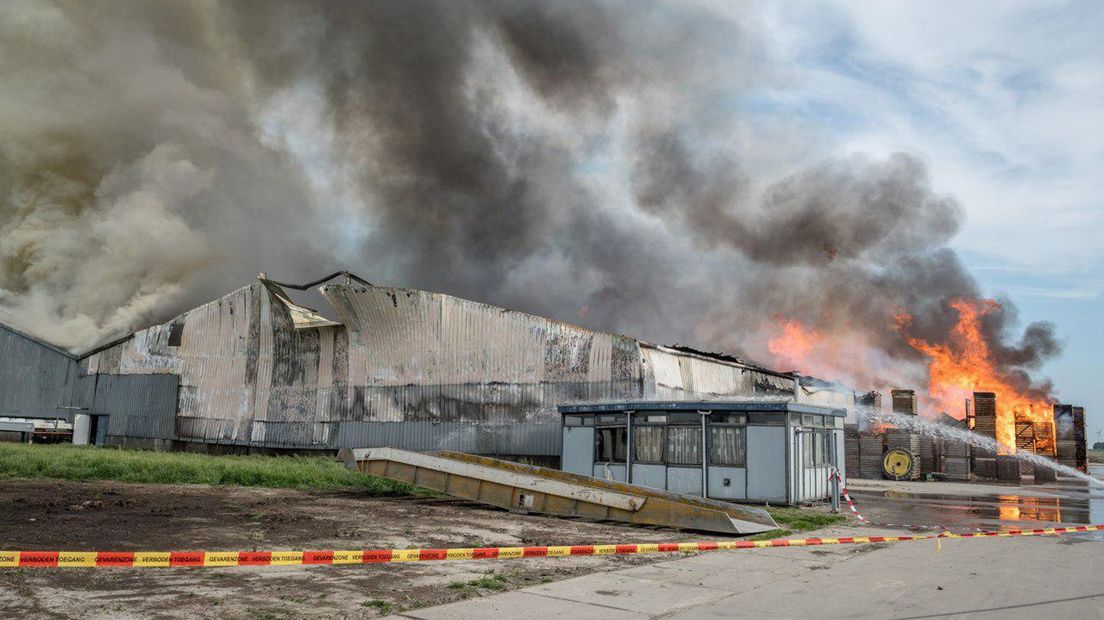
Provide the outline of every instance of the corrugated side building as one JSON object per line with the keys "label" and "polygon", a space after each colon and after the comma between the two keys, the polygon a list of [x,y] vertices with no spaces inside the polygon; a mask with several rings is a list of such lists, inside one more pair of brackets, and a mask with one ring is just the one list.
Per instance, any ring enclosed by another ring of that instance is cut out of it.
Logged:
{"label": "corrugated side building", "polygon": [[281,285],[260,277],[256,282],[159,325],[144,329],[80,357],[69,381],[70,403],[101,417],[102,443],[153,448],[199,447],[192,444],[281,449],[328,449],[385,445],[415,450],[448,449],[482,454],[555,457],[560,451],[560,428],[556,405],[640,398],[674,400],[740,396],[817,402],[818,397],[796,388],[796,378],[727,357],[661,346],[437,293],[356,283],[332,284],[318,288],[339,319],[335,322],[293,302]]}
{"label": "corrugated side building", "polygon": [[56,418],[65,412],[64,408],[72,406],[73,388],[78,372],[78,363],[76,358],[68,352],[10,327],[0,324],[0,417]]}

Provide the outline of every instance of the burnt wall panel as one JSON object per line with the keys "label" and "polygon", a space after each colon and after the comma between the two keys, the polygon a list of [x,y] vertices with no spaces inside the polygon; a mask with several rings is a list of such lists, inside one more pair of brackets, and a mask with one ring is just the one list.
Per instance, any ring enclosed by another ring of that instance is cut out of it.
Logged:
{"label": "burnt wall panel", "polygon": [[423,451],[443,449],[485,455],[512,455],[559,456],[561,429],[559,423],[541,422],[514,424],[507,426],[484,425],[480,426],[449,422],[442,423],[412,422],[342,422],[334,442],[336,447],[397,447],[402,449]]}
{"label": "burnt wall panel", "polygon": [[[180,378],[172,437],[184,441],[260,447],[317,448],[364,445],[348,438],[371,432],[364,441],[394,436],[398,446],[448,447],[442,437],[451,438],[453,448],[487,454],[558,454],[559,443],[557,406],[579,401],[621,400],[644,397],[681,398],[783,394],[793,396],[794,379],[742,364],[644,344],[632,338],[588,330],[554,320],[424,291],[352,285],[321,288],[344,325],[305,325],[272,284],[254,283],[88,357],[83,364],[91,373],[144,374],[159,373]],[[132,414],[118,432],[151,435],[161,419]],[[405,423],[408,435],[395,435]],[[172,325],[183,325],[174,339]]]}

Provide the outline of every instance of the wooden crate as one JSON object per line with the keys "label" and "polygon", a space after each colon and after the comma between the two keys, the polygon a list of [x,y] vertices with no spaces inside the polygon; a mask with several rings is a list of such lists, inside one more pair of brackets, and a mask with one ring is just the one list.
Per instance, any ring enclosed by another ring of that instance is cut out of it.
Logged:
{"label": "wooden crate", "polygon": [[859,477],[871,479],[881,479],[883,470],[882,463],[884,451],[883,434],[859,433],[859,453],[860,457],[859,470]]}

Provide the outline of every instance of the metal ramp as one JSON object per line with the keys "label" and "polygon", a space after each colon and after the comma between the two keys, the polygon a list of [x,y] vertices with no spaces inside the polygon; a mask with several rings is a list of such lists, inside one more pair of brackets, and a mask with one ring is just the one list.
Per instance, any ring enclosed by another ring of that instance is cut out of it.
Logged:
{"label": "metal ramp", "polygon": [[779,529],[772,517],[763,509],[610,481],[539,467],[449,451],[422,453],[390,448],[341,449],[337,457],[350,469],[420,486],[456,497],[517,511],[704,531],[726,534],[750,534]]}

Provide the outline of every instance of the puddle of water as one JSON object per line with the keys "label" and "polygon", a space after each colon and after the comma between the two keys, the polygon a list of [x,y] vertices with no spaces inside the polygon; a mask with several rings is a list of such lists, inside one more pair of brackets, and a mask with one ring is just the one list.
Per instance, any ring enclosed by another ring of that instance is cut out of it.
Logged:
{"label": "puddle of water", "polygon": [[[1100,497],[1092,497],[1089,502],[1089,519],[1091,524],[1104,524],[1104,498]],[[1099,478],[1104,478],[1104,465],[1094,465],[1090,464],[1089,469],[1092,476]]]}
{"label": "puddle of water", "polygon": [[[891,490],[855,493],[859,510],[873,522],[901,525],[936,526],[952,529],[981,529],[1031,527],[1040,524],[1104,524],[1104,493],[1081,482],[1066,480],[1057,483],[1042,485],[1030,485],[1026,488],[1054,494],[1060,497],[1034,497],[1014,493],[1015,487],[1009,486],[1009,492],[996,495],[973,495],[969,496],[933,493],[915,493]],[[1104,479],[1104,465],[1090,465],[1090,475]],[[938,483],[931,483],[931,490],[938,491]]]}

